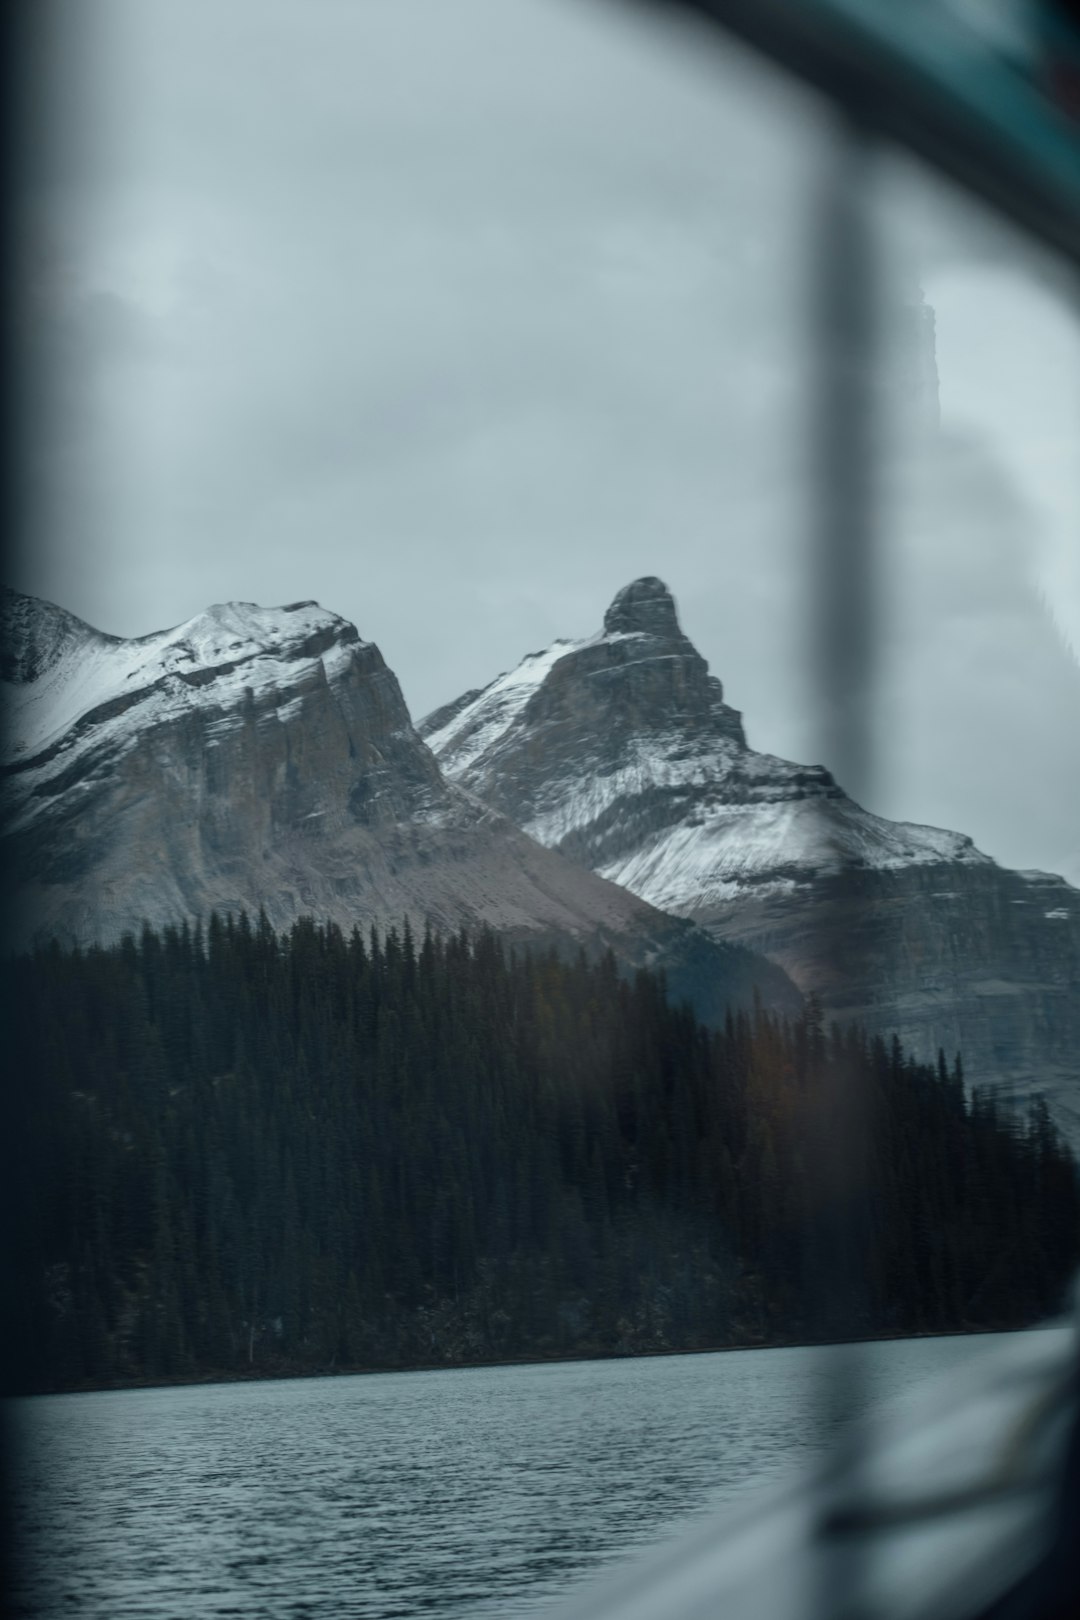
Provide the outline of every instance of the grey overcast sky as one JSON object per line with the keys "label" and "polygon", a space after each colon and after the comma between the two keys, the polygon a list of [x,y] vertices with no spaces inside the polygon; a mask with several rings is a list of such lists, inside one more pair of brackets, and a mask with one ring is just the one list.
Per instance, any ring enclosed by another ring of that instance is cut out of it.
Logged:
{"label": "grey overcast sky", "polygon": [[[828,128],[817,104],[733,48],[720,50],[696,27],[661,31],[601,0],[55,0],[45,123],[26,163],[24,313],[29,398],[27,539],[14,583],[128,636],[182,620],[213,601],[320,599],[381,645],[417,717],[556,637],[590,632],[616,588],[640,573],[660,573],[676,592],[685,626],[744,713],[752,743],[797,758],[815,758],[817,718],[804,664],[809,569],[807,284],[813,205]],[[1080,327],[1052,273],[954,198],[898,162],[886,166],[879,197],[890,312],[882,371],[888,397],[901,399],[916,329],[902,318],[920,283],[936,313],[942,423],[898,402],[888,455],[879,708],[882,770],[874,783],[851,784],[882,812],[959,827],[1008,863],[1080,873],[1080,671],[1080,475]]]}

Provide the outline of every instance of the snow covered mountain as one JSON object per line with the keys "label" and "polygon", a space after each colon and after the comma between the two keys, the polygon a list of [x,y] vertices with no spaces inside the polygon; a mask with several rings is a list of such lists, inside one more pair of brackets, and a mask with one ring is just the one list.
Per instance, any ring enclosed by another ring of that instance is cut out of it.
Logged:
{"label": "snow covered mountain", "polygon": [[520,938],[609,943],[627,963],[659,963],[705,1015],[718,1016],[727,1000],[746,1001],[757,983],[769,1001],[792,1006],[799,998],[783,973],[743,949],[720,948],[700,932],[533,842],[505,817],[447,780],[412,725],[395,676],[350,623],[309,601],[269,610],[245,602],[220,605],[171,630],[131,640],[103,634],[49,603],[7,591],[3,601],[5,740],[3,807],[9,910],[16,944],[53,937],[83,943],[112,940],[146,920],[159,926],[220,911],[264,908],[275,927],[286,927],[303,914],[346,926],[430,921],[439,928],[487,923]]}
{"label": "snow covered mountain", "polygon": [[[851,863],[888,871],[914,863],[988,862],[963,835],[881,819],[853,804],[822,767],[803,767],[747,748],[740,714],[725,704],[721,684],[679,628],[672,596],[658,579],[641,579],[616,595],[599,634],[580,642],[558,641],[489,685],[426,718],[419,727],[447,774],[501,807],[538,840],[566,852],[667,909],[696,911],[746,894],[780,892]],[[543,751],[543,770],[521,765]]]}
{"label": "snow covered mountain", "polygon": [[662,908],[700,923],[716,938],[744,943],[781,963],[804,991],[816,991],[833,1014],[858,1019],[932,1057],[939,1046],[963,1052],[974,1082],[993,1082],[1009,1097],[1044,1091],[1063,1125],[1080,1140],[1080,894],[1057,876],[1003,870],[962,834],[887,820],[858,807],[821,766],[799,766],[748,748],[740,714],[725,703],[721,684],[680,629],[672,596],[660,579],[645,577],[617,593],[599,633],[580,642],[561,641],[429,716],[419,726],[447,775],[517,822],[538,840]]}

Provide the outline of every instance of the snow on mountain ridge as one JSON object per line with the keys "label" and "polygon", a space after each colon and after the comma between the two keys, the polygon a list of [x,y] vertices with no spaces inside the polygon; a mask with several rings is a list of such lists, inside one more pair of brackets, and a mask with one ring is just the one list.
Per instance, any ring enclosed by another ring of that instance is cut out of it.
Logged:
{"label": "snow on mountain ridge", "polygon": [[63,634],[46,637],[46,656],[36,658],[27,650],[3,686],[7,725],[6,771],[21,802],[15,812],[16,823],[34,812],[34,788],[92,747],[105,743],[124,752],[146,727],[195,707],[221,709],[221,720],[211,728],[220,735],[241,724],[245,695],[292,687],[303,666],[331,681],[346,668],[355,648],[365,645],[351,623],[308,600],[269,610],[247,602],[220,603],[172,628],[134,639],[106,635],[52,605],[10,593],[5,600],[5,622],[32,632],[34,624],[59,625]]}
{"label": "snow on mountain ridge", "polygon": [[622,801],[651,792],[683,788],[696,790],[686,825],[664,829],[630,860],[605,861],[596,870],[635,892],[645,883],[653,904],[676,909],[688,891],[701,895],[718,884],[726,896],[733,881],[757,881],[776,868],[800,868],[809,873],[840,870],[844,864],[863,864],[885,870],[937,861],[987,861],[968,836],[924,825],[889,821],[864,810],[849,799],[821,767],[803,767],[720,740],[712,750],[687,750],[684,738],[674,735],[634,740],[628,747],[629,758],[618,770],[546,784],[541,812],[522,823],[531,836],[552,848],[593,825]]}
{"label": "snow on mountain ridge", "polygon": [[532,695],[541,685],[555,662],[580,644],[570,640],[556,640],[546,649],[526,656],[514,669],[502,673],[475,695],[474,700],[457,709],[447,723],[435,729],[430,726],[445,711],[438,711],[419,722],[417,729],[434,753],[452,746],[457,769],[463,771],[489,750],[517,721]]}
{"label": "snow on mountain ridge", "polygon": [[[417,729],[439,759],[445,772],[455,776],[465,772],[513,731],[535,693],[539,691],[556,663],[569,655],[590,648],[650,638],[650,632],[639,628],[627,629],[609,628],[609,620],[617,624],[610,609],[603,630],[579,640],[558,638],[546,648],[526,655],[516,667],[499,675],[484,688],[473,691],[427,715],[417,723]],[[633,662],[649,662],[681,657],[680,653],[654,653],[643,659],[623,661],[622,668]]]}
{"label": "snow on mountain ridge", "polygon": [[21,684],[37,679],[55,664],[93,642],[115,643],[120,639],[99,632],[70,612],[50,602],[23,594],[5,586],[0,594],[0,678],[4,683]]}
{"label": "snow on mountain ridge", "polygon": [[659,907],[678,911],[692,894],[698,905],[719,905],[752,889],[756,897],[792,889],[796,884],[859,864],[878,871],[893,871],[940,862],[990,864],[966,836],[919,825],[883,821],[844,798],[830,804],[827,819],[812,798],[734,805],[719,803],[703,806],[696,819],[664,830],[626,856],[598,866],[600,874],[639,894],[647,891]]}
{"label": "snow on mountain ridge", "polygon": [[[666,910],[685,911],[713,893],[730,898],[735,884],[788,883],[850,866],[889,871],[913,864],[988,862],[964,834],[882,819],[854,804],[823,767],[798,765],[748,748],[738,714],[724,703],[722,686],[680,629],[673,598],[664,583],[651,575],[620,590],[605,614],[603,631],[579,641],[557,641],[470,697],[445,708],[419,727],[447,775],[508,811],[537,841],[587,860],[594,869]],[[669,678],[657,676],[643,699],[629,692],[638,668],[666,662],[674,666]],[[589,696],[598,681],[605,683],[602,709]],[[632,657],[619,642],[640,641]]]}

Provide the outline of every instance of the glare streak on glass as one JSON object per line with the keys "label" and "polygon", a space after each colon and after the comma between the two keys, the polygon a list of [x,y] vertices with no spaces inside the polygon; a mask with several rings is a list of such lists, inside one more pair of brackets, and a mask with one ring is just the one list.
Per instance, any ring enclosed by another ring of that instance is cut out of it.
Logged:
{"label": "glare streak on glass", "polygon": [[865,792],[872,767],[873,650],[875,641],[874,436],[875,281],[868,192],[873,156],[865,130],[846,118],[838,118],[834,143],[826,158],[817,241],[819,394],[816,402],[817,484],[816,544],[818,593],[815,604],[816,673],[824,717],[823,754],[836,778]]}
{"label": "glare streak on glass", "polygon": [[[826,155],[816,241],[818,394],[816,403],[816,527],[810,538],[816,547],[813,648],[818,695],[823,718],[822,756],[835,776],[866,802],[873,769],[872,715],[875,632],[875,452],[874,372],[877,280],[874,271],[869,192],[874,152],[865,129],[846,115],[838,115],[834,142]],[[866,1099],[847,1074],[837,1054],[817,1104],[815,1144],[819,1233],[815,1248],[816,1287],[829,1302],[838,1340],[850,1339],[857,1330],[866,1291],[861,1259],[865,1198],[864,1169],[869,1128]],[[821,1361],[821,1401],[834,1426],[843,1426],[860,1399],[862,1356],[856,1344]],[[847,897],[858,876],[840,871],[821,915],[823,961],[842,992],[846,957]],[[833,1611],[839,1583],[857,1614],[862,1558],[853,1539],[808,1601],[809,1611],[825,1619]],[[828,800],[821,801],[826,837],[830,828]]]}

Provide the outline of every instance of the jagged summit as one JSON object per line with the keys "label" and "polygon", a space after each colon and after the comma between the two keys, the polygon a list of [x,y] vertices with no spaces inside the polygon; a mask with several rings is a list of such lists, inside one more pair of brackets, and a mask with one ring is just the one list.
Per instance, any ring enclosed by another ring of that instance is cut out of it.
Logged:
{"label": "jagged summit", "polygon": [[655,576],[645,576],[634,581],[621,589],[616,595],[604,616],[604,633],[609,634],[643,634],[666,638],[680,638],[682,634],[678,621],[674,598],[665,583]]}
{"label": "jagged summit", "polygon": [[[645,745],[652,761],[676,758],[683,768],[689,749],[736,751],[746,749],[740,714],[724,702],[723,687],[679,626],[675,601],[668,587],[654,575],[632,581],[615,595],[598,633],[578,641],[556,640],[547,649],[527,655],[516,668],[499,676],[485,688],[468,693],[431,713],[418,726],[448,774],[483,793],[482,776],[512,752],[522,735],[543,736],[548,750],[565,753],[577,775],[607,777],[616,768],[615,761],[628,751],[640,765]],[[506,813],[532,819],[536,807],[523,802]]]}
{"label": "jagged summit", "polygon": [[893,870],[915,863],[986,861],[964,835],[885,820],[854,805],[823,767],[796,764],[749,749],[738,712],[724,703],[722,685],[679,627],[675,599],[661,579],[649,575],[622,588],[608,609],[601,634],[576,643],[556,642],[466,701],[448,705],[420,727],[447,774],[510,816],[535,837],[669,910],[683,913],[729,901],[735,892],[773,893],[848,868]]}

